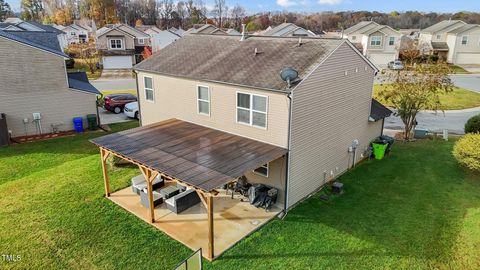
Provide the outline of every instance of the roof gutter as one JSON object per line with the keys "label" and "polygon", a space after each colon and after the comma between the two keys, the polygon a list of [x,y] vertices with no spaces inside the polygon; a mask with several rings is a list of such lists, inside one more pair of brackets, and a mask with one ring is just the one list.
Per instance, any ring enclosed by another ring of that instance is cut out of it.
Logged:
{"label": "roof gutter", "polygon": [[289,98],[288,120],[287,144],[286,165],[285,189],[283,216],[280,218],[284,219],[286,216],[288,212],[288,197],[289,193],[288,191],[289,187],[290,173],[291,155],[290,157],[291,151],[291,137],[292,111],[293,95],[293,91],[289,91],[287,95],[288,100]]}

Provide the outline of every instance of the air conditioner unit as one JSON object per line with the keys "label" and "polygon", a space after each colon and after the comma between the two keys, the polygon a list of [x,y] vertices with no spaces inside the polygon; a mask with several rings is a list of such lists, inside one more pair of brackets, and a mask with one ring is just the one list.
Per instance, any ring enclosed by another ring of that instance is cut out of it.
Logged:
{"label": "air conditioner unit", "polygon": [[35,113],[31,114],[33,115],[33,120],[41,120],[41,114],[39,113]]}

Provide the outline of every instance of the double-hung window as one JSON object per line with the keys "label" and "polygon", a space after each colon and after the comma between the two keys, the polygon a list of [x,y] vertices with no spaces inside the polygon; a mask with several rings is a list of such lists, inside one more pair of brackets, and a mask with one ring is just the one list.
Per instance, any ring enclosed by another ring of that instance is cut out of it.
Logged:
{"label": "double-hung window", "polygon": [[462,39],[461,44],[463,45],[467,45],[468,43],[468,36],[463,36]]}
{"label": "double-hung window", "polygon": [[395,43],[395,37],[389,37],[389,46],[393,46]]}
{"label": "double-hung window", "polygon": [[146,41],[142,38],[138,38],[138,44],[142,44],[142,46],[145,42]]}
{"label": "double-hung window", "polygon": [[121,49],[122,47],[122,40],[120,39],[111,39],[110,42],[110,48],[115,49]]}
{"label": "double-hung window", "polygon": [[265,164],[258,168],[253,171],[255,173],[262,176],[267,177],[268,177],[269,169],[269,164],[267,164],[269,163]]}
{"label": "double-hung window", "polygon": [[370,45],[375,46],[380,46],[381,44],[381,40],[382,40],[381,36],[372,36],[371,39]]}
{"label": "double-hung window", "polygon": [[145,75],[144,80],[144,85],[145,99],[148,101],[154,102],[154,96],[153,83],[153,79],[150,77],[146,77]]}
{"label": "double-hung window", "polygon": [[267,118],[268,98],[265,96],[251,94],[245,93],[237,92],[237,122],[245,124],[252,126],[263,128],[267,128]]}
{"label": "double-hung window", "polygon": [[210,115],[210,92],[208,87],[202,86],[198,86],[197,91],[197,105],[198,111],[196,111],[200,114],[206,115]]}

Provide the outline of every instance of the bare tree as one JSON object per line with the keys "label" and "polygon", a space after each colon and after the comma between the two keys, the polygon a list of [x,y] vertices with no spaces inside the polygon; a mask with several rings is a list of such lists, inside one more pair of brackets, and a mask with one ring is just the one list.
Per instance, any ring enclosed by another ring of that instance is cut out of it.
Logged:
{"label": "bare tree", "polygon": [[223,17],[224,17],[226,12],[228,12],[228,8],[226,5],[226,4],[225,0],[215,0],[214,9],[213,7],[212,14],[216,20],[218,25],[217,25],[220,29],[223,25]]}
{"label": "bare tree", "polygon": [[235,5],[232,10],[231,12],[231,16],[233,20],[235,29],[240,30],[241,26],[242,20],[246,15],[245,9],[241,6],[239,5]]}
{"label": "bare tree", "polygon": [[165,26],[165,28],[169,28],[170,26],[171,13],[173,12],[174,8],[173,0],[162,0],[157,4],[159,11],[159,12],[162,22],[161,21],[162,26]]}
{"label": "bare tree", "polygon": [[176,6],[176,12],[179,17],[181,21],[181,27],[184,28],[185,26],[185,21],[188,14],[189,16],[189,12],[187,10],[187,5],[185,2],[181,1],[179,1]]}

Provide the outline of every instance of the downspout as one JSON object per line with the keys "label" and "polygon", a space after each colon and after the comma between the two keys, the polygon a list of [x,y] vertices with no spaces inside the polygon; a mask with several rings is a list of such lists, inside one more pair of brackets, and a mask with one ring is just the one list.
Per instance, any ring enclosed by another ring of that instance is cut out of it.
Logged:
{"label": "downspout", "polygon": [[288,186],[290,175],[290,171],[291,159],[290,155],[291,149],[291,132],[292,114],[293,92],[294,91],[290,91],[287,95],[288,100],[289,98],[288,127],[287,147],[286,162],[286,168],[285,189],[285,194],[283,216],[281,217],[282,221],[286,216],[288,212],[288,190],[289,186]]}
{"label": "downspout", "polygon": [[143,118],[141,114],[141,104],[139,91],[138,74],[138,73],[135,69],[134,72],[136,81],[136,85],[137,99],[138,107],[139,121],[139,125],[142,126],[142,120]]}

